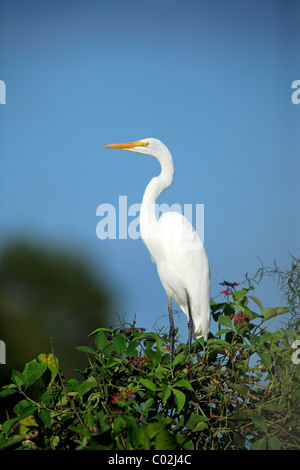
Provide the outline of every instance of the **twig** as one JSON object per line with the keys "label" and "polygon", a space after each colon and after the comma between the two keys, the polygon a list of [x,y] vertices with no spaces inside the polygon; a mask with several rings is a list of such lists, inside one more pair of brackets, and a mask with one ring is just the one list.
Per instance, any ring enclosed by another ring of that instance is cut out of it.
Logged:
{"label": "twig", "polygon": [[71,406],[79,421],[84,428],[88,429],[87,427],[81,418],[75,405],[73,400],[69,395],[66,388],[61,375],[58,364],[55,354],[53,344],[53,340],[51,336],[50,340],[51,346],[51,351],[53,355],[56,367],[60,381],[62,387],[65,394],[65,395],[69,401]]}

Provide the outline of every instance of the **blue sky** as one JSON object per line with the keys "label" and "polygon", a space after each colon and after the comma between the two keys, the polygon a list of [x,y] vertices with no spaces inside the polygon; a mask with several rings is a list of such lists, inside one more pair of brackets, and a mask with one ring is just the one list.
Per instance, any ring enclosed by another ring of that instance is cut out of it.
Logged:
{"label": "blue sky", "polygon": [[[205,204],[205,244],[211,266],[213,298],[218,296],[222,280],[240,281],[246,272],[253,275],[260,266],[258,256],[268,266],[275,260],[283,269],[289,266],[289,253],[299,254],[299,141],[300,107],[291,102],[291,83],[299,78],[300,12],[299,1],[269,1],[155,1],[37,1],[3,0],[1,4],[0,55],[0,79],[6,82],[6,104],[0,106],[1,200],[0,243],[12,237],[25,234],[84,255],[107,280],[114,292],[115,312],[131,321],[136,313],[138,325],[151,329],[168,324],[166,297],[146,248],[141,240],[99,240],[96,235],[97,218],[96,209],[101,203],[113,204],[117,210],[119,195],[127,195],[129,205],[141,202],[146,183],[160,171],[157,162],[149,157],[122,151],[106,151],[102,145],[151,137],[159,138],[168,146],[174,158],[175,176],[173,184],[159,199],[159,203]],[[276,306],[279,297],[274,282],[267,282],[256,291],[265,306]],[[186,317],[182,313],[175,321],[182,326],[182,336],[186,336]]]}

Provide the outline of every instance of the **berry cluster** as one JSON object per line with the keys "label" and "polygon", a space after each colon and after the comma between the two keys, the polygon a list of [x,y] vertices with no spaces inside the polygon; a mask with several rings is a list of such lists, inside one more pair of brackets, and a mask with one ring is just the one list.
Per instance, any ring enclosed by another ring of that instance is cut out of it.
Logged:
{"label": "berry cluster", "polygon": [[220,291],[221,294],[228,295],[234,295],[234,293],[228,290],[223,290],[225,291]]}
{"label": "berry cluster", "polygon": [[225,281],[221,283],[220,284],[220,285],[233,288],[240,285],[240,283],[234,282],[232,283]]}
{"label": "berry cluster", "polygon": [[147,363],[150,363],[150,360],[147,358],[143,357],[139,355],[135,358],[133,358],[129,359],[129,364],[130,364],[134,365],[137,369],[138,370],[142,367]]}
{"label": "berry cluster", "polygon": [[130,390],[125,389],[121,392],[118,392],[117,394],[112,397],[111,401],[112,403],[116,403],[116,400],[120,402],[126,400],[124,399],[130,398],[133,394],[134,393]]}
{"label": "berry cluster", "polygon": [[141,328],[129,327],[130,328],[125,328],[124,331],[129,332],[135,331],[140,332],[144,332],[145,330],[145,328]]}
{"label": "berry cluster", "polygon": [[[240,283],[234,282],[230,283],[232,282],[223,281],[225,282],[220,283],[220,285],[228,287],[232,289],[233,289],[238,286],[239,286]],[[233,296],[234,294],[235,293],[228,289],[220,292],[221,294]]]}
{"label": "berry cluster", "polygon": [[229,317],[233,319],[233,321],[238,323],[239,326],[245,325],[246,323],[245,319],[248,318],[252,318],[252,315],[248,313],[237,312],[239,313],[229,315]]}

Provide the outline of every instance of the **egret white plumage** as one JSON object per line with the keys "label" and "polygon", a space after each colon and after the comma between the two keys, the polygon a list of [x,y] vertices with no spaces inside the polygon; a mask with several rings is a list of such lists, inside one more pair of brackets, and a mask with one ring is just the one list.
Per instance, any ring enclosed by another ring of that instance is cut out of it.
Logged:
{"label": "egret white plumage", "polygon": [[157,219],[156,214],[156,201],[160,194],[172,184],[174,175],[173,159],[169,150],[159,139],[148,138],[133,142],[107,145],[103,148],[124,149],[155,157],[161,165],[161,171],[159,175],[151,179],[145,190],[140,210],[140,228],[141,236],[156,264],[159,277],[167,295],[170,326],[170,360],[173,361],[174,342],[175,330],[172,306],[172,298],[188,317],[188,339],[189,351],[191,348],[192,334],[195,338],[202,337],[206,338],[209,332],[210,322],[210,276],[208,259],[202,241],[189,221],[181,214],[177,212],[167,212]]}

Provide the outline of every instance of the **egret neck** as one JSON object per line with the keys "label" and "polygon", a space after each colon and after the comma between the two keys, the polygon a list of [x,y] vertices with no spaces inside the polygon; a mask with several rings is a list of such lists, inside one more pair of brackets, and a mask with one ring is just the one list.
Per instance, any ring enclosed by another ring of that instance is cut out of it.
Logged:
{"label": "egret neck", "polygon": [[172,184],[174,173],[174,168],[172,156],[168,149],[164,145],[160,150],[159,155],[152,154],[159,162],[161,166],[161,173],[150,181],[145,190],[140,210],[140,227],[141,235],[152,257],[155,259],[155,254],[157,246],[156,241],[159,241],[159,223],[156,214],[156,200],[162,192]]}

